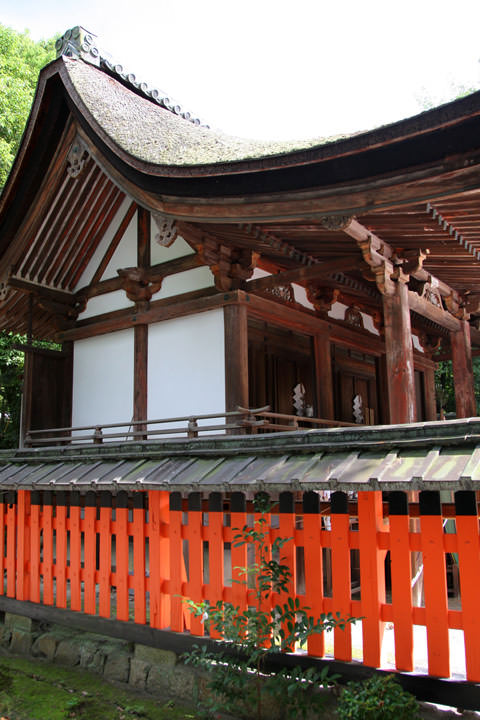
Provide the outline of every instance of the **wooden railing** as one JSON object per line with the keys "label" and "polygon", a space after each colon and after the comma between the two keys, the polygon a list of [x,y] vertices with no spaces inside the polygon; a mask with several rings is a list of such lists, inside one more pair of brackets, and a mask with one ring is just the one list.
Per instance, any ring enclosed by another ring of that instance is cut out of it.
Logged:
{"label": "wooden railing", "polygon": [[[354,424],[340,421],[271,412],[269,406],[254,409],[240,408],[235,411],[219,413],[193,415],[159,419],[120,422],[116,423],[34,430],[27,431],[24,442],[25,447],[52,445],[63,445],[71,443],[89,443],[100,444],[104,442],[151,439],[176,436],[191,439],[203,434],[242,433],[253,433],[265,431],[273,431],[277,432],[320,427],[354,426]],[[223,420],[223,422],[213,422],[217,420]]]}
{"label": "wooden railing", "polygon": [[[187,612],[182,598],[227,602],[243,608],[255,603],[253,592],[240,582],[239,570],[252,561],[246,547],[232,542],[237,529],[253,522],[254,508],[243,492],[209,494],[156,491],[130,493],[59,492],[22,490],[8,492],[0,506],[0,592],[11,598],[118,620],[202,636],[206,627]],[[441,677],[451,676],[449,629],[463,630],[467,680],[480,682],[480,633],[477,580],[480,575],[479,517],[475,492],[455,492],[455,504],[442,505],[438,491],[419,492],[419,503],[409,503],[407,493],[393,492],[385,503],[379,491],[361,491],[358,495],[285,492],[274,498],[267,519],[270,543],[277,537],[290,538],[282,549],[282,560],[292,570],[292,594],[316,616],[326,612],[361,618],[360,647],[353,647],[351,625],[333,632],[333,655],[338,660],[351,661],[354,649],[368,666],[380,667],[384,622],[393,623],[396,669],[409,672],[413,670],[418,649],[414,625],[425,626],[429,675]],[[455,598],[456,608],[450,606],[446,557],[458,570],[462,597]],[[319,658],[327,653],[326,638],[317,634],[308,640],[308,653]],[[414,555],[419,558],[424,591],[415,600],[411,585],[415,571]],[[456,521],[445,533],[444,521],[447,517]],[[385,573],[385,559],[388,552],[390,560]],[[271,596],[272,604],[282,598]]]}

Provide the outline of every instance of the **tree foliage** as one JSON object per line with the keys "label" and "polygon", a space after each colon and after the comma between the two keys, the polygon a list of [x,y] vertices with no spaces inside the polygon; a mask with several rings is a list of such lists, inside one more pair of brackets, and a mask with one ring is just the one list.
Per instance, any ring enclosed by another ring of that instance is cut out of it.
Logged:
{"label": "tree foliage", "polygon": [[19,33],[10,28],[0,24],[0,190],[4,186],[20,143],[25,125],[33,99],[38,76],[41,68],[55,58],[55,38],[48,40],[33,41],[27,32]]}

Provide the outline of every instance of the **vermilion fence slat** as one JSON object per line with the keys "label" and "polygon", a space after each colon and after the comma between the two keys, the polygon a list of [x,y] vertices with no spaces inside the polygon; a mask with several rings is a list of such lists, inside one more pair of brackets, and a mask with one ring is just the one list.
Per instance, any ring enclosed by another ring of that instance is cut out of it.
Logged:
{"label": "vermilion fence slat", "polygon": [[70,584],[70,599],[71,609],[75,611],[81,611],[82,607],[81,586],[81,538],[80,515],[80,494],[77,490],[70,494],[70,516],[69,521],[70,543],[70,566],[69,570]]}
{"label": "vermilion fence slat", "polygon": [[247,597],[246,578],[241,572],[240,568],[246,568],[247,564],[247,551],[245,543],[238,546],[233,536],[239,533],[246,524],[247,520],[245,495],[240,492],[233,492],[231,498],[231,518],[230,520],[232,533],[231,550],[232,586],[232,603],[234,607],[238,607],[241,613],[247,608]]}
{"label": "vermilion fence slat", "polygon": [[43,531],[43,603],[47,605],[54,605],[53,572],[53,493],[50,491],[44,491],[43,496],[42,529]]}
{"label": "vermilion fence slat", "polygon": [[57,607],[66,608],[67,604],[66,570],[67,568],[67,536],[66,521],[67,509],[66,505],[67,501],[65,492],[58,492],[56,495],[56,506],[55,529],[56,544],[55,549],[55,559],[56,595],[55,599]]}
{"label": "vermilion fence slat", "polygon": [[[304,553],[305,577],[305,605],[311,608],[310,613],[315,618],[319,618],[324,611],[323,606],[323,564],[321,540],[321,520],[318,493],[308,492],[303,495]],[[308,638],[308,655],[323,657],[325,650],[323,633],[318,633]]]}
{"label": "vermilion fence slat", "polygon": [[16,587],[16,519],[17,513],[16,496],[14,492],[7,493],[7,517],[6,521],[7,529],[6,569],[7,575],[7,597],[15,597]]}
{"label": "vermilion fence slat", "polygon": [[170,576],[169,538],[163,536],[163,528],[168,526],[169,516],[169,493],[164,491],[149,491],[149,521],[150,555],[150,624],[156,628],[166,628],[170,623],[170,597],[164,592],[163,585],[164,581]]}
{"label": "vermilion fence slat", "polygon": [[89,614],[96,614],[96,552],[97,548],[96,537],[96,519],[97,515],[96,496],[94,492],[88,492],[85,499],[84,516],[84,570],[83,574],[84,582],[84,611]]}
{"label": "vermilion fence slat", "polygon": [[16,596],[18,600],[27,600],[29,597],[29,576],[30,534],[29,518],[30,510],[30,491],[20,490],[17,495],[17,587]]}
{"label": "vermilion fence slat", "polygon": [[[288,539],[281,549],[279,561],[287,566],[290,573],[290,579],[287,585],[287,594],[291,597],[296,597],[296,556],[295,533],[295,509],[293,492],[281,492],[279,499],[279,537],[283,539]],[[279,599],[283,606],[287,599],[286,595],[282,594]],[[288,633],[288,629],[285,624],[284,629],[286,636]],[[294,651],[294,646],[288,649]]]}
{"label": "vermilion fence slat", "polygon": [[[188,524],[185,528],[186,534],[188,541],[188,577],[187,590],[186,594],[189,599],[197,603],[201,602],[203,598],[202,595],[204,566],[203,555],[202,520],[202,499],[200,493],[195,492],[188,495]],[[190,621],[190,627],[192,634],[202,636],[204,633],[204,624],[200,618],[192,615]]]}
{"label": "vermilion fence slat", "polygon": [[424,571],[424,585],[428,656],[428,669],[430,675],[441,677],[448,677],[450,673],[449,654],[448,611],[445,557],[443,541],[444,536],[439,493],[434,491],[421,491],[420,496],[421,530]]}
{"label": "vermilion fence slat", "polygon": [[403,492],[391,492],[390,497],[390,543],[392,600],[396,666],[398,670],[409,672],[413,671],[413,620],[411,584],[412,580],[410,547],[409,540],[409,523],[407,494]]}
{"label": "vermilion fence slat", "polygon": [[0,595],[3,595],[5,591],[4,585],[5,565],[5,560],[6,546],[5,539],[6,525],[6,521],[5,500],[6,499],[2,498],[0,504],[0,573],[1,571],[0,580]]}
{"label": "vermilion fence slat", "polygon": [[146,570],[145,549],[145,493],[136,493],[134,496],[133,521],[133,545],[134,567],[133,588],[134,586],[134,619],[136,623],[142,624],[146,624],[146,589],[145,574]]}
{"label": "vermilion fence slat", "polygon": [[103,491],[100,495],[99,544],[99,615],[105,618],[109,618],[111,613],[111,573],[112,559],[111,555],[112,539],[112,498],[109,492]]}
{"label": "vermilion fence slat", "polygon": [[171,630],[181,632],[183,631],[182,583],[183,552],[182,541],[182,503],[180,493],[175,493],[170,494],[170,587],[171,609]]}
{"label": "vermilion fence slat", "polygon": [[[32,491],[31,496],[30,521],[30,602],[40,603],[40,507],[41,499],[39,491]],[[3,552],[1,552],[2,560],[3,563]]]}
{"label": "vermilion fence slat", "polygon": [[460,491],[455,493],[456,511],[456,526],[461,596],[466,662],[466,672],[467,680],[478,683],[480,679],[480,625],[478,619],[478,584],[472,580],[480,576],[479,523],[475,493],[468,491]]}
{"label": "vermilion fence slat", "polygon": [[[209,500],[209,524],[208,528],[209,546],[209,587],[208,594],[210,603],[214,604],[219,601],[223,601],[224,573],[224,552],[223,529],[223,512],[222,497],[221,493],[210,493]],[[212,627],[210,631],[212,639],[221,636]]]}
{"label": "vermilion fence slat", "polygon": [[385,552],[379,549],[377,539],[377,533],[382,529],[383,517],[382,492],[378,491],[359,491],[358,496],[358,515],[360,562],[360,577],[362,617],[363,653],[363,663],[371,667],[379,667],[380,663],[384,624],[381,620],[381,606],[385,601],[385,577],[384,564]]}
{"label": "vermilion fence slat", "polygon": [[[349,542],[349,521],[347,495],[342,492],[336,492],[332,494],[331,519],[332,578],[332,603],[335,613],[339,613],[342,618],[348,618],[351,614],[351,593],[350,570],[351,566]],[[347,624],[343,630],[337,627],[334,631],[334,654],[336,659],[346,661],[352,661],[352,651],[351,626]]]}
{"label": "vermilion fence slat", "polygon": [[116,510],[115,531],[116,541],[115,545],[116,551],[115,563],[116,569],[116,616],[118,620],[128,621],[129,617],[129,593],[128,586],[129,564],[129,546],[128,523],[128,494],[123,491],[117,494],[116,503]]}
{"label": "vermilion fence slat", "polygon": [[[272,558],[271,545],[270,541],[271,531],[271,515],[268,511],[264,513],[254,513],[254,523],[257,530],[266,533],[265,543],[266,545],[264,556],[264,561],[269,562]],[[257,604],[258,609],[263,612],[268,613],[273,609],[274,599],[272,594],[267,598],[262,598]],[[256,549],[255,556],[255,562],[259,565],[261,561],[260,554]],[[260,497],[265,497],[265,493],[257,493],[256,496],[257,501]],[[265,645],[269,645],[269,640],[265,638]],[[268,495],[266,498],[269,501]],[[243,579],[246,580],[245,576]]]}

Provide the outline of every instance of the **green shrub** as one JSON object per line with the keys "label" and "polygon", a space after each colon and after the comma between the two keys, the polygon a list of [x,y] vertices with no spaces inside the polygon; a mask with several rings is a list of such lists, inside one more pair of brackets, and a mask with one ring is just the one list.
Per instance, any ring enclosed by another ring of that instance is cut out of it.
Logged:
{"label": "green shrub", "polygon": [[340,720],[419,720],[419,707],[415,697],[403,689],[393,675],[374,675],[365,681],[359,682],[350,682],[343,690],[339,698],[337,710]]}

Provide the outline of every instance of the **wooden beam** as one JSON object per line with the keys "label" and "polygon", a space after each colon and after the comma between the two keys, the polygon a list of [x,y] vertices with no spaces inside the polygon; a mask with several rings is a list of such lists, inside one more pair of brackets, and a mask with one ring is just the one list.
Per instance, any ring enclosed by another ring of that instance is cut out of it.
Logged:
{"label": "wooden beam", "polygon": [[275,287],[292,283],[302,284],[326,277],[330,274],[358,268],[362,258],[358,255],[352,255],[345,257],[330,261],[299,268],[247,281],[246,288],[248,292],[253,292],[271,289]]}
{"label": "wooden beam", "polygon": [[454,332],[459,331],[461,326],[460,324],[460,320],[448,312],[434,305],[418,295],[416,292],[408,290],[408,303],[410,310],[436,323],[442,327]]}

